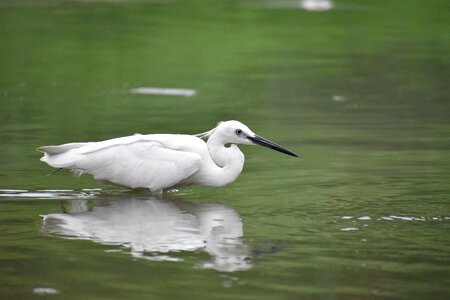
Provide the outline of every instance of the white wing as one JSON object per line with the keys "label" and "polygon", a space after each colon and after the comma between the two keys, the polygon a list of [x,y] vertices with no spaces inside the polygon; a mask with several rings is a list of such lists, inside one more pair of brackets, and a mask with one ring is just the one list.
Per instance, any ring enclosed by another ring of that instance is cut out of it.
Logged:
{"label": "white wing", "polygon": [[77,172],[92,174],[95,179],[133,188],[148,188],[153,191],[157,191],[174,186],[198,171],[201,164],[201,156],[195,150],[203,147],[204,142],[194,136],[182,135],[154,134],[156,135],[137,135],[91,143],[74,143],[57,146],[46,146],[38,149],[46,154],[41,160],[54,167],[71,169]]}

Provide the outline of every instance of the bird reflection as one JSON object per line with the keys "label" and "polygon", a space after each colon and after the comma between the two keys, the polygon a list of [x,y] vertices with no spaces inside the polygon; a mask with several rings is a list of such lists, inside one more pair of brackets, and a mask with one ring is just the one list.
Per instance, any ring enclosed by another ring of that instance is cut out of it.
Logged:
{"label": "bird reflection", "polygon": [[105,199],[97,199],[92,202],[84,199],[71,200],[64,203],[63,208],[65,212],[43,215],[43,232],[70,238],[91,240],[98,243],[109,245],[120,245],[130,249],[130,253],[135,257],[157,260],[167,260],[176,261],[181,259],[173,256],[173,252],[203,250],[211,255],[211,260],[200,264],[200,268],[211,268],[221,271],[230,271],[245,270],[251,268],[250,251],[242,242],[243,232],[243,226],[240,216],[234,209],[218,203],[204,203],[196,204],[177,199],[162,199],[155,197],[123,197],[109,197]]}

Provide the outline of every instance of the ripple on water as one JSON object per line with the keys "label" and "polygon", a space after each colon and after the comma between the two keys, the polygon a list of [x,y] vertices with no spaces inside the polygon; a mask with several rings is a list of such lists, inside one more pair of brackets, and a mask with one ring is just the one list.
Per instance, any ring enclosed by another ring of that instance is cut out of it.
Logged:
{"label": "ripple on water", "polygon": [[196,95],[196,91],[192,89],[187,89],[169,88],[147,87],[138,87],[140,88],[135,88],[131,90],[131,93],[135,94],[152,95],[161,95],[178,96],[182,96],[189,97],[194,96]]}
{"label": "ripple on water", "polygon": [[53,295],[58,294],[60,293],[58,289],[47,287],[35,287],[37,288],[33,288],[33,293],[37,294],[38,295]]}
{"label": "ripple on water", "polygon": [[[385,216],[373,217],[366,215],[358,217],[359,216],[353,216],[345,215],[343,216],[334,216],[333,224],[334,222],[339,226],[338,230],[345,232],[352,232],[356,231],[365,230],[369,227],[370,222],[387,222],[403,221],[412,222],[441,222],[446,220],[450,220],[450,217],[446,216],[427,216],[429,217],[421,216],[395,215],[389,215]],[[350,222],[352,224],[347,224]]]}
{"label": "ripple on water", "polygon": [[21,193],[28,192],[28,190],[22,190],[6,189],[0,189],[0,193]]}
{"label": "ripple on water", "polygon": [[357,231],[360,229],[356,227],[344,227],[339,230],[344,231]]}
{"label": "ripple on water", "polygon": [[360,217],[350,216],[346,216],[335,216],[334,218],[340,219],[343,220],[352,220],[353,223],[359,221],[368,221],[372,220],[379,221],[418,221],[422,222],[431,221],[439,221],[450,220],[450,216],[419,216],[397,215],[384,215],[386,216],[373,217],[366,215]]}
{"label": "ripple on water", "polygon": [[[427,218],[426,218],[422,216],[418,217],[412,216],[400,216],[391,215],[387,216],[382,216],[377,219],[379,221],[393,221],[397,220],[408,221],[423,221],[421,222],[427,221]],[[438,220],[441,218],[435,217],[430,217],[429,220],[436,221],[434,220]]]}
{"label": "ripple on water", "polygon": [[28,198],[41,199],[65,199],[82,198],[86,198],[98,195],[100,191],[99,189],[93,189],[89,191],[77,191],[65,189],[47,190],[49,189],[43,190],[30,191],[26,190],[2,189],[0,192],[0,198],[25,198],[30,199]]}
{"label": "ripple on water", "polygon": [[304,9],[302,10],[317,12],[330,10],[334,8],[334,3],[330,0],[309,0],[293,1],[287,0],[289,1],[267,1],[264,7],[271,9]]}

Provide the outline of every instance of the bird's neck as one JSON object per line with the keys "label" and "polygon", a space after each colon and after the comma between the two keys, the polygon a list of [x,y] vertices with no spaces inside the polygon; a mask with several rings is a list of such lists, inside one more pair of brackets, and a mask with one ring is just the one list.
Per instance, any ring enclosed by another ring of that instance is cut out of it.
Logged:
{"label": "bird's neck", "polygon": [[244,162],[244,156],[237,146],[233,144],[229,147],[225,147],[224,141],[222,141],[213,134],[208,140],[207,144],[210,155],[212,159],[217,166],[216,172],[221,174],[217,177],[224,181],[219,184],[224,185],[229,183],[233,181],[238,177],[241,172],[243,168]]}

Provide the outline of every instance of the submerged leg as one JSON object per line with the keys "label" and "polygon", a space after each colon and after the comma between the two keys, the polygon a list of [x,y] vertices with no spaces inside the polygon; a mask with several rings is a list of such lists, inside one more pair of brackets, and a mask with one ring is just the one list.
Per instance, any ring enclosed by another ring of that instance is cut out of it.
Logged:
{"label": "submerged leg", "polygon": [[64,168],[59,168],[57,169],[51,173],[49,174],[46,175],[49,176],[50,176],[63,169]]}
{"label": "submerged leg", "polygon": [[158,196],[162,196],[163,194],[163,189],[159,190],[153,191],[149,188],[144,189],[147,191],[147,194],[152,195]]}

